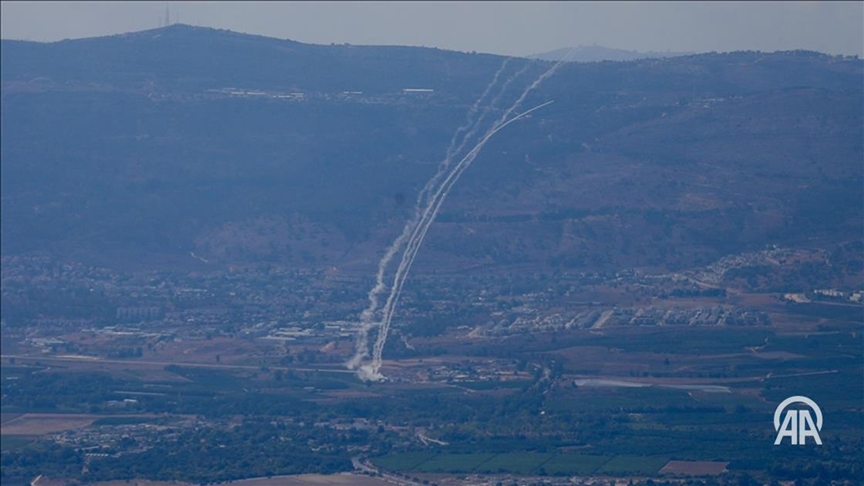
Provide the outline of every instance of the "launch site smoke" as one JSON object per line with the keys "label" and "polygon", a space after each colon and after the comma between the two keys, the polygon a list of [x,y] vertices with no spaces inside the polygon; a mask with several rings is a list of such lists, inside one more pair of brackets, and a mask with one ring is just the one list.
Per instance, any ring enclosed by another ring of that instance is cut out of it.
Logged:
{"label": "launch site smoke", "polygon": [[[456,155],[461,152],[477,131],[486,114],[493,109],[511,82],[527,70],[527,65],[504,82],[497,95],[486,107],[477,120],[472,120],[483,101],[489,94],[506,68],[509,59],[504,62],[482,94],[468,112],[466,124],[459,127],[452,138],[444,159],[435,175],[426,183],[418,195],[414,214],[406,223],[402,232],[387,249],[379,264],[375,284],[368,294],[369,306],[361,313],[355,355],[345,364],[351,369],[356,369],[360,378],[365,381],[381,381],[384,377],[380,372],[383,355],[393,316],[405,282],[430,226],[449,192],[462,174],[471,164],[489,140],[503,128],[552,103],[552,101],[545,102],[508,119],[531,92],[558,69],[570,57],[568,56],[553,65],[532,82],[499,118],[492,125],[468,153],[450,170],[450,164]],[[387,288],[383,278],[390,262],[405,244],[405,248],[393,279],[387,299],[378,319],[379,295]],[[369,355],[369,334],[375,326],[379,329],[373,346],[371,363],[361,364]],[[461,133],[466,133],[457,146],[456,141]],[[438,182],[446,174],[443,182]]]}

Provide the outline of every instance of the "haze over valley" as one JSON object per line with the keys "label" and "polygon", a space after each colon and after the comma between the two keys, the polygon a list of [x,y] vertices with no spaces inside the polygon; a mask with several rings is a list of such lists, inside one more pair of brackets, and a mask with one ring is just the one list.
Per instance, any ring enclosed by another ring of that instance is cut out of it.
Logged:
{"label": "haze over valley", "polygon": [[[49,43],[2,40],[0,127],[2,275],[2,476],[4,484],[29,483],[38,475],[65,484],[133,479],[201,483],[279,476],[338,484],[592,484],[597,481],[685,481],[689,484],[751,484],[800,480],[807,484],[855,484],[861,477],[862,322],[864,277],[864,63],[860,58],[805,51],[696,53],[570,48],[523,58],[405,46],[318,45],[174,23],[160,29]],[[775,448],[770,416],[784,397],[807,394],[826,414],[822,448]]]}

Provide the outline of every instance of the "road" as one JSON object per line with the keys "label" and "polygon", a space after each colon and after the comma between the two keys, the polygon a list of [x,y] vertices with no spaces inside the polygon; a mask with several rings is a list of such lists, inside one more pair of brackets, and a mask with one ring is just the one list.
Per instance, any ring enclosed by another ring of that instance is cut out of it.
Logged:
{"label": "road", "polygon": [[[260,370],[261,366],[186,362],[147,361],[131,359],[127,360],[111,359],[85,359],[74,357],[59,357],[12,355],[0,355],[0,359],[14,359],[19,362],[40,362],[49,363],[54,362],[123,365],[127,367],[158,367],[163,368],[170,365],[211,369]],[[353,370],[333,368],[310,368],[275,366],[267,366],[272,370],[330,373],[355,374]]]}

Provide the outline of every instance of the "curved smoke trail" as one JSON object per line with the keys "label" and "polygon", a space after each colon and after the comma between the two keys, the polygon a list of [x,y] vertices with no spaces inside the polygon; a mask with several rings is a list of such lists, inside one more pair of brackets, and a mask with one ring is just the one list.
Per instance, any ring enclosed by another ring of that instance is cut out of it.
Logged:
{"label": "curved smoke trail", "polygon": [[[421,202],[428,197],[428,194],[436,184],[437,180],[441,178],[455,155],[462,151],[464,147],[473,135],[489,108],[488,105],[479,118],[475,122],[474,117],[479,110],[479,106],[486,98],[492,89],[497,83],[500,76],[506,68],[512,58],[507,58],[495,74],[492,80],[481,95],[472,106],[466,116],[466,123],[458,128],[452,137],[444,159],[439,165],[438,171],[427,183],[418,196],[416,209],[419,211]],[[522,72],[522,70],[507,79],[501,89],[501,92],[506,89],[510,82]],[[499,93],[489,104],[489,106],[494,106],[501,93]],[[466,132],[458,146],[455,144],[460,134]]]}
{"label": "curved smoke trail", "polygon": [[453,150],[453,155],[460,153],[470,139],[476,134],[477,130],[489,111],[490,112],[496,106],[498,102],[503,96],[511,83],[525,72],[532,64],[526,63],[519,71],[515,73],[504,82],[497,95],[490,101],[488,105],[483,111],[472,129],[467,133],[458,147]]}
{"label": "curved smoke trail", "polygon": [[[506,68],[511,58],[506,58],[494,75],[492,80],[469,110],[465,124],[459,127],[452,138],[444,159],[440,164],[437,172],[424,186],[418,195],[415,207],[415,214],[406,224],[402,232],[387,249],[378,266],[375,285],[370,290],[367,296],[369,303],[366,309],[360,315],[361,325],[355,345],[355,355],[345,364],[351,369],[357,368],[362,360],[368,356],[368,334],[374,326],[380,325],[380,321],[376,321],[376,312],[379,306],[379,296],[386,288],[384,281],[384,275],[387,267],[394,256],[402,247],[416,225],[421,206],[439,180],[444,174],[455,154],[462,150],[467,141],[476,131],[476,125],[481,121],[473,119],[481,104],[486,98]],[[457,148],[455,143],[460,134],[468,131]],[[512,76],[505,84],[505,88],[512,80]]]}
{"label": "curved smoke trail", "polygon": [[[569,58],[570,54],[555,64],[534,81],[491,127],[484,136],[456,166],[428,201],[419,223],[416,215],[407,225],[397,240],[400,248],[409,229],[411,234],[394,278],[390,293],[383,309],[383,319],[378,323],[379,331],[373,350],[372,361],[370,365],[360,367],[359,374],[363,380],[379,380],[383,349],[386,342],[395,307],[398,302],[405,280],[428,230],[449,191],[464,171],[473,161],[488,141],[501,129],[534,111],[548,105],[551,101],[537,106],[508,120],[507,118],[541,82],[553,74]],[[418,204],[443,174],[453,156],[461,150],[476,130],[488,107],[457,148],[453,150],[455,138],[463,129],[457,130],[446,157],[435,176],[428,182],[418,198]],[[361,331],[364,336],[358,339],[358,353],[349,363],[354,369],[368,354],[368,332],[372,326],[370,325]],[[510,78],[490,106],[494,105],[503,94],[510,82],[527,69],[526,65],[520,72]],[[495,83],[504,64],[493,81],[472,109],[472,113]],[[363,346],[362,353],[359,344],[362,340]],[[383,291],[383,277],[380,282]],[[397,246],[395,241],[391,248]],[[389,258],[395,254],[395,249]],[[370,317],[364,310],[364,315]]]}
{"label": "curved smoke trail", "polygon": [[464,171],[478,155],[480,151],[493,136],[508,125],[524,117],[532,112],[553,103],[549,101],[520,114],[500,125],[489,130],[484,137],[456,166],[439,189],[425,212],[420,224],[416,226],[396,273],[391,291],[383,309],[384,315],[379,331],[377,340],[374,344],[372,361],[371,365],[360,367],[362,379],[376,381],[382,378],[379,371],[381,366],[383,350],[388,336],[393,314],[409,271],[414,261],[431,223],[437,215],[449,191]]}

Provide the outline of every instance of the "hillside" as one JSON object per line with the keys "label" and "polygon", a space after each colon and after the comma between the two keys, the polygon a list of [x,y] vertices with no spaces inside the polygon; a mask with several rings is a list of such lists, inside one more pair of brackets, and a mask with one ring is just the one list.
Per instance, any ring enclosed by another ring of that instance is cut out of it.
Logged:
{"label": "hillside", "polygon": [[641,59],[678,57],[693,54],[689,52],[661,52],[649,51],[643,52],[639,51],[610,48],[594,45],[589,46],[577,46],[572,48],[566,47],[531,55],[529,58],[551,61],[556,61],[564,59],[574,62],[624,61],[632,61]]}
{"label": "hillside", "polygon": [[[190,252],[214,265],[259,261],[369,271],[410,214],[415,196],[443,157],[452,135],[505,59],[494,56],[405,47],[322,46],[180,25],[111,37],[49,43],[2,41],[2,255],[39,254],[115,267],[152,268],[200,265]],[[634,267],[683,268],[707,264],[725,255],[772,246],[830,246],[862,238],[862,61],[807,52],[738,52],[612,63],[567,63],[526,98],[524,108],[552,99],[555,103],[502,131],[484,150],[447,199],[417,262],[419,270],[457,269],[476,264],[523,265],[593,271]],[[512,82],[492,114],[496,117],[551,63],[514,58],[508,63],[498,85],[524,66],[527,71]]]}

